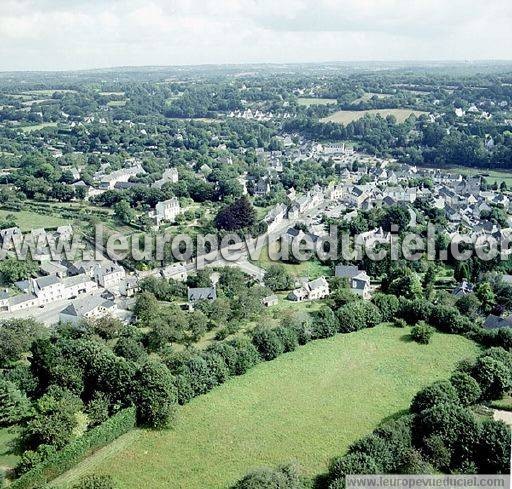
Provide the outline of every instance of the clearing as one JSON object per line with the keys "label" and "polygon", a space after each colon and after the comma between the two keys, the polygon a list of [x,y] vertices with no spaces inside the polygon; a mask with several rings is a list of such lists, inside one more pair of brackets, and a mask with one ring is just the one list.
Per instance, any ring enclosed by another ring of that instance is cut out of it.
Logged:
{"label": "clearing", "polygon": [[298,103],[298,105],[306,106],[319,105],[333,105],[337,104],[337,99],[327,98],[309,98],[303,97],[305,98],[299,98],[297,99]]}
{"label": "clearing", "polygon": [[8,216],[12,216],[18,227],[24,232],[36,228],[40,228],[44,227],[48,229],[51,228],[55,228],[62,225],[66,225],[71,223],[70,219],[66,219],[59,216],[41,214],[29,211],[13,211],[0,209],[0,220],[4,220]]}
{"label": "clearing", "polygon": [[337,111],[329,116],[319,120],[322,122],[335,122],[343,124],[348,124],[363,117],[367,114],[372,115],[380,114],[384,118],[390,115],[394,116],[398,122],[403,122],[412,114],[416,115],[417,117],[423,114],[427,114],[427,112],[410,109],[373,109],[369,110],[357,111],[345,110]]}
{"label": "clearing", "polygon": [[409,327],[403,329],[382,325],[375,328],[313,342],[273,361],[260,364],[241,377],[234,378],[206,395],[198,397],[182,408],[175,429],[160,432],[137,430],[122,437],[55,481],[51,487],[68,488],[86,473],[110,474],[126,488],[150,487],[154,488],[219,489],[228,487],[248,471],[258,466],[279,464],[295,459],[301,462],[307,474],[314,475],[325,471],[331,458],[344,452],[350,443],[369,433],[385,419],[407,409],[414,394],[421,388],[436,380],[448,378],[458,361],[467,357],[475,357],[479,350],[474,343],[460,336],[435,333],[429,345],[420,345],[408,340]]}

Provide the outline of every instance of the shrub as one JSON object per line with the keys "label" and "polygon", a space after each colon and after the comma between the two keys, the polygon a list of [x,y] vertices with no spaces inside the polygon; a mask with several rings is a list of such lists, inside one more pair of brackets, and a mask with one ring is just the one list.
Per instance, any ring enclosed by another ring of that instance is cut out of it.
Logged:
{"label": "shrub", "polygon": [[240,375],[244,373],[249,369],[261,361],[261,359],[256,348],[248,338],[237,338],[227,343],[234,348],[237,354],[236,363],[234,367],[234,375]]}
{"label": "shrub", "polygon": [[252,342],[264,360],[271,360],[282,354],[285,349],[280,337],[279,337],[274,330],[263,327],[257,327],[252,333]]}
{"label": "shrub", "polygon": [[422,321],[421,321],[411,329],[410,335],[412,339],[418,343],[423,344],[428,344],[435,330],[433,328]]}
{"label": "shrub", "polygon": [[72,442],[42,463],[33,468],[11,484],[10,489],[33,489],[50,481],[62,474],[74,466],[94,451],[110,443],[123,434],[134,428],[136,423],[136,415],[135,408],[127,408],[110,418],[103,424],[87,432],[81,437]]}
{"label": "shrub", "polygon": [[418,413],[443,403],[447,403],[458,404],[458,395],[456,390],[450,382],[446,381],[438,381],[429,386],[426,387],[416,394],[411,404],[411,412]]}
{"label": "shrub", "polygon": [[378,308],[372,303],[364,301],[360,301],[356,302],[350,303],[342,307],[337,311],[337,315],[339,322],[339,332],[349,332],[356,331],[361,329],[373,327],[382,322],[382,317]]}
{"label": "shrub", "polygon": [[364,453],[350,453],[343,457],[335,458],[332,462],[329,469],[329,479],[331,483],[330,487],[344,487],[339,483],[344,481],[346,474],[375,474],[379,473],[379,469],[378,465],[372,457]]}
{"label": "shrub", "polygon": [[327,338],[333,336],[338,330],[339,326],[339,322],[337,318],[332,309],[327,306],[323,306],[321,309],[314,314],[313,327],[313,338]]}
{"label": "shrub", "polygon": [[485,474],[510,474],[510,439],[511,435],[509,427],[501,421],[489,420],[485,420],[482,424],[479,443],[478,443],[476,459],[479,465],[479,472]]}
{"label": "shrub", "polygon": [[395,295],[378,293],[374,295],[372,300],[373,302],[379,310],[381,314],[383,321],[391,321],[396,315],[399,309],[400,305],[398,298]]}
{"label": "shrub", "polygon": [[295,350],[298,346],[298,335],[294,328],[281,326],[274,329],[275,333],[280,340],[283,346],[285,352],[290,352]]}
{"label": "shrub", "polygon": [[479,357],[476,363],[473,372],[473,376],[477,381],[482,391],[482,397],[489,400],[501,398],[512,386],[512,381],[509,368],[502,362],[490,356]]}
{"label": "shrub", "polygon": [[468,406],[475,403],[481,397],[481,390],[479,385],[475,379],[469,375],[463,372],[457,372],[450,377],[450,381],[457,393],[459,401],[463,406]]}
{"label": "shrub", "polygon": [[257,469],[248,474],[233,486],[233,489],[262,489],[266,488],[271,489],[275,488],[282,489],[305,489],[311,486],[301,474],[301,468],[296,464],[292,463],[274,469],[266,467]]}
{"label": "shrub", "polygon": [[107,475],[87,475],[80,479],[80,480],[77,484],[73,485],[71,489],[116,489],[117,485],[114,481],[112,477]]}
{"label": "shrub", "polygon": [[400,318],[396,318],[393,323],[395,327],[404,328],[407,326],[407,322],[404,319]]}

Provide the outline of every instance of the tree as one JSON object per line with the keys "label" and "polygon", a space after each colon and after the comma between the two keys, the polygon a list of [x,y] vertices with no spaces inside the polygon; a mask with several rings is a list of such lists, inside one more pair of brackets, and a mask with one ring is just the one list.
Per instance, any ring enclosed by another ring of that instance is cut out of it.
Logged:
{"label": "tree", "polygon": [[327,306],[322,306],[319,311],[315,312],[313,318],[313,336],[316,338],[325,338],[333,336],[338,330],[339,326],[339,322],[337,318],[332,309]]}
{"label": "tree", "polygon": [[159,307],[158,302],[156,298],[153,293],[147,292],[141,292],[137,297],[133,312],[136,318],[142,323],[150,322],[154,318],[158,316]]}
{"label": "tree", "polygon": [[510,440],[511,436],[510,429],[503,421],[485,420],[482,422],[479,442],[477,448],[475,458],[479,466],[479,472],[485,474],[510,474]]}
{"label": "tree", "polygon": [[412,339],[418,343],[423,344],[428,344],[435,331],[435,329],[424,322],[421,321],[411,329],[410,335]]}
{"label": "tree", "polygon": [[410,272],[403,276],[399,277],[392,281],[389,287],[389,292],[394,295],[398,297],[403,297],[407,299],[413,299],[418,298],[422,296],[422,290],[421,283],[416,273]]}
{"label": "tree", "polygon": [[459,311],[462,314],[470,318],[471,319],[475,319],[482,304],[478,298],[475,294],[471,293],[462,296],[456,301],[455,306]]}
{"label": "tree", "polygon": [[475,379],[469,375],[463,372],[457,372],[449,379],[455,389],[460,403],[464,406],[468,406],[477,402],[481,395],[481,391],[480,387]]}
{"label": "tree", "polygon": [[339,323],[339,332],[350,332],[357,331],[361,329],[374,327],[382,321],[382,317],[378,308],[373,303],[365,301],[355,301],[347,304],[341,307],[336,313]]}
{"label": "tree", "polygon": [[215,224],[218,229],[223,229],[229,231],[233,231],[249,227],[255,224],[256,220],[256,211],[246,196],[243,196],[220,210],[215,219]]}
{"label": "tree", "polygon": [[475,294],[480,301],[481,302],[483,311],[487,313],[491,311],[495,304],[495,296],[491,286],[488,282],[482,282],[478,284],[475,290]]}
{"label": "tree", "polygon": [[282,354],[284,351],[284,346],[280,338],[273,329],[262,327],[257,327],[252,333],[252,341],[255,346],[264,360],[271,360]]}
{"label": "tree", "polygon": [[289,464],[275,469],[265,467],[254,470],[245,476],[232,487],[232,489],[294,489],[307,489],[309,486],[306,479],[302,476],[300,468],[295,464]]}
{"label": "tree", "polygon": [[0,426],[10,426],[30,417],[32,413],[32,409],[31,404],[26,395],[19,390],[13,383],[0,378]]}
{"label": "tree", "polygon": [[130,204],[125,200],[122,200],[114,204],[114,215],[120,222],[124,223],[129,224],[135,220],[136,215],[135,211],[131,208]]}
{"label": "tree", "polygon": [[394,319],[399,309],[400,304],[398,299],[396,296],[389,294],[377,293],[372,297],[372,302],[376,305],[380,312],[382,316],[382,321],[390,321]]}
{"label": "tree", "polygon": [[135,390],[134,395],[136,402],[138,419],[141,424],[157,428],[162,428],[167,427],[172,420],[175,413],[177,398],[172,376],[168,369],[161,363],[150,361],[140,366],[136,372],[134,386]]}
{"label": "tree", "polygon": [[22,260],[15,257],[9,257],[0,261],[0,274],[3,278],[4,282],[11,284],[17,281],[28,279],[36,273],[37,269],[37,264],[31,260]]}
{"label": "tree", "polygon": [[458,401],[457,391],[451,383],[447,381],[439,381],[419,391],[415,396],[411,404],[411,411],[417,413],[443,403],[449,403],[456,404]]}
{"label": "tree", "polygon": [[268,287],[273,291],[280,291],[287,290],[293,287],[293,279],[286,269],[281,265],[271,265],[264,275],[264,284]]}
{"label": "tree", "polygon": [[472,374],[477,381],[482,391],[482,396],[486,399],[500,399],[512,386],[512,380],[510,370],[503,362],[491,357],[480,357],[476,363]]}

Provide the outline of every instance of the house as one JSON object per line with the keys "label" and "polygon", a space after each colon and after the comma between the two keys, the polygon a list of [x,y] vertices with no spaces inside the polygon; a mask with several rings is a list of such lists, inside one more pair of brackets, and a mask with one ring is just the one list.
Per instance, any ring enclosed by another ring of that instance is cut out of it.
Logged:
{"label": "house", "polygon": [[461,297],[468,294],[472,293],[474,290],[474,285],[470,283],[465,280],[464,280],[452,291],[452,295],[456,297]]}
{"label": "house", "polygon": [[81,274],[68,277],[63,279],[64,291],[64,299],[72,299],[84,294],[88,294],[98,289],[97,283],[93,281],[89,275],[85,274]]}
{"label": "house", "polygon": [[512,318],[510,317],[505,318],[497,316],[491,314],[488,315],[483,324],[483,328],[490,330],[495,329],[508,328],[512,327]]}
{"label": "house", "polygon": [[165,170],[161,178],[153,183],[152,187],[156,188],[160,188],[166,183],[177,183],[179,179],[179,177],[178,172],[176,168],[171,168],[166,170]]}
{"label": "house", "polygon": [[127,297],[132,297],[140,290],[138,278],[135,276],[127,276],[119,283],[119,290],[122,296]]}
{"label": "house", "polygon": [[345,278],[349,279],[349,280],[358,275],[362,272],[357,266],[351,265],[337,265],[335,268],[335,275],[336,277]]}
{"label": "house", "polygon": [[29,280],[29,292],[33,293],[38,299],[40,305],[48,304],[66,298],[64,292],[64,285],[59,277],[53,275],[49,275]]}
{"label": "house", "polygon": [[84,319],[97,319],[109,314],[114,313],[117,309],[117,307],[113,301],[104,299],[101,295],[95,295],[90,297],[86,297],[74,301],[62,311],[60,313],[59,318],[61,323],[71,323],[75,325]]}
{"label": "house", "polygon": [[257,196],[263,196],[269,193],[270,191],[270,185],[268,181],[262,178],[260,178],[256,183],[254,187],[254,195]]}
{"label": "house", "polygon": [[188,288],[188,300],[189,308],[192,309],[194,303],[200,300],[215,301],[217,298],[216,289],[213,285],[212,287],[196,288]]}
{"label": "house", "polygon": [[180,214],[181,210],[178,198],[174,197],[167,200],[156,204],[154,213],[151,214],[154,218],[158,227],[163,221],[170,222],[175,222],[177,216]]}
{"label": "house", "polygon": [[128,182],[131,177],[135,177],[136,175],[145,173],[145,171],[140,164],[133,165],[135,166],[114,171],[107,175],[100,176],[100,181],[99,185],[101,189],[113,189],[117,183],[124,182]]}
{"label": "house", "polygon": [[329,290],[329,286],[324,276],[320,278],[310,281],[305,284],[301,287],[293,290],[288,296],[289,299],[294,301],[301,302],[307,300],[309,301],[322,299],[328,296],[330,292]]}
{"label": "house", "polygon": [[371,298],[371,293],[370,278],[365,272],[361,272],[361,273],[353,277],[350,281],[350,287],[352,292],[362,297],[363,299],[368,300]]}
{"label": "house", "polygon": [[66,277],[68,272],[68,268],[58,262],[50,261],[45,261],[41,263],[39,268],[41,273],[44,275],[55,275],[61,278]]}
{"label": "house", "polygon": [[98,284],[107,289],[112,288],[118,286],[122,279],[124,279],[126,275],[125,269],[121,266],[115,263],[111,262],[101,263],[96,265],[94,269],[94,279]]}
{"label": "house", "polygon": [[9,293],[7,289],[3,289],[5,290],[0,290],[0,311],[6,311],[8,310],[9,302]]}
{"label": "house", "polygon": [[270,307],[275,305],[278,303],[278,299],[277,295],[273,295],[275,294],[271,295],[270,295],[262,299],[262,304],[266,307]]}
{"label": "house", "polygon": [[160,270],[160,272],[163,278],[167,279],[172,279],[180,281],[186,281],[188,274],[187,269],[183,263],[175,263],[177,264],[170,265]]}
{"label": "house", "polygon": [[22,310],[33,307],[39,305],[39,299],[34,294],[28,293],[13,296],[8,299],[8,312],[14,312]]}

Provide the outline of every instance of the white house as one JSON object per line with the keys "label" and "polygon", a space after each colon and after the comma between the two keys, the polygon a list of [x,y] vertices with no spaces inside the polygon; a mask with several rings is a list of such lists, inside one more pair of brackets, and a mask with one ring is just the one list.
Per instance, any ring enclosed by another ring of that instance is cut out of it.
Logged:
{"label": "white house", "polygon": [[166,183],[177,183],[179,179],[179,177],[178,172],[176,168],[171,168],[164,171],[162,176],[160,180],[155,181],[152,185],[152,187],[156,188],[160,188]]}
{"label": "white house", "polygon": [[181,210],[178,198],[174,197],[167,200],[156,204],[154,213],[151,215],[153,215],[157,225],[160,225],[164,221],[170,222],[174,222],[177,216],[180,214]]}
{"label": "white house", "polygon": [[293,290],[288,296],[289,299],[297,302],[317,300],[322,299],[328,296],[330,292],[329,290],[329,286],[324,276],[319,278],[308,282],[303,286]]}
{"label": "white house", "polygon": [[98,284],[107,289],[117,287],[126,275],[125,269],[121,266],[115,263],[111,262],[101,263],[97,264],[94,268],[94,279]]}

